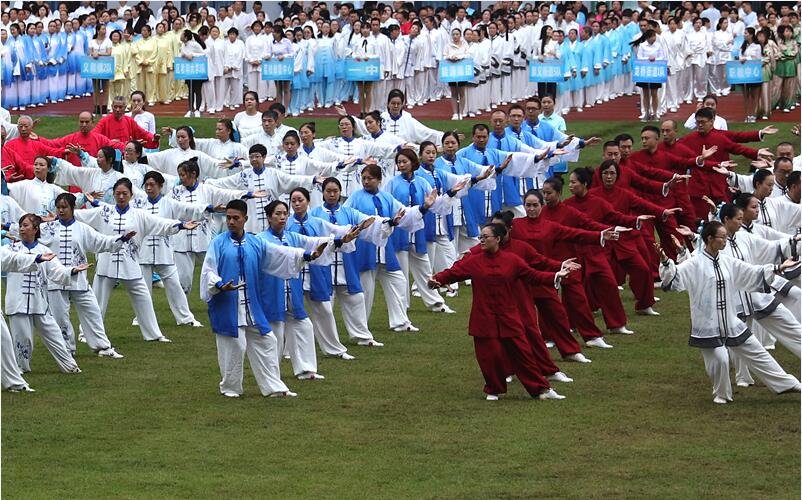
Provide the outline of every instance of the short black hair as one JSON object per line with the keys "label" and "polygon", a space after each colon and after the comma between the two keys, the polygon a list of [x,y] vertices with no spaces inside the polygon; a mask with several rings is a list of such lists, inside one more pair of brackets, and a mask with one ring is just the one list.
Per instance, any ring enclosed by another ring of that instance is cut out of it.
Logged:
{"label": "short black hair", "polygon": [[241,199],[233,199],[228,202],[226,206],[226,210],[233,209],[238,211],[247,216],[247,203]]}

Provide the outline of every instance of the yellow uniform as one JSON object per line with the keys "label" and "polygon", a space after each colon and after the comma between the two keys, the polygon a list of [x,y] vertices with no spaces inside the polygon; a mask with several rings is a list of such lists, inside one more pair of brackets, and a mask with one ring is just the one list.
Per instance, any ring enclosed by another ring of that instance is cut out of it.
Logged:
{"label": "yellow uniform", "polygon": [[157,99],[156,86],[156,75],[155,70],[158,53],[157,39],[152,36],[146,39],[144,37],[135,43],[136,49],[136,62],[138,67],[137,80],[137,89],[145,93],[146,99],[150,105],[154,105]]}

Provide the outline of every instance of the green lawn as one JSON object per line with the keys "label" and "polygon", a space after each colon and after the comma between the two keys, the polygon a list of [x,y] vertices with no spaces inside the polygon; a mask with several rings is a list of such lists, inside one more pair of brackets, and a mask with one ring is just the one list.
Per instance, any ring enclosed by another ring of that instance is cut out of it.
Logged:
{"label": "green lawn", "polygon": [[[714,406],[700,353],[688,346],[688,295],[658,292],[660,318],[629,317],[636,336],[610,336],[614,350],[585,350],[593,364],[559,363],[576,382],[555,387],[567,400],[542,402],[530,400],[517,382],[511,385],[508,396],[495,404],[483,400],[482,381],[466,329],[471,292],[463,287],[460,297],[448,301],[460,315],[434,315],[415,299],[410,315],[421,334],[389,333],[382,297],[378,297],[370,327],[385,349],[350,348],[357,360],[318,359],[325,381],[292,381],[288,361],[281,366],[287,383],[300,397],[289,400],[262,399],[247,368],[244,397],[234,401],[220,396],[214,337],[209,329],[176,328],[161,289],[154,298],[164,332],[174,344],[146,344],[131,323],[132,309],[122,291],[116,290],[106,324],[109,335],[125,360],[96,359],[82,343],[76,357],[84,373],[63,376],[40,342],[28,378],[36,394],[2,394],[3,493],[9,498],[207,497],[334,498],[701,498],[799,498],[800,396],[776,396],[761,385],[736,391],[734,405]],[[608,138],[625,131],[637,137],[640,123],[583,123],[574,132]],[[48,137],[72,131],[74,119],[46,118],[36,130]],[[775,354],[781,364],[799,377],[799,361],[779,346]],[[190,303],[199,320],[208,325],[205,308],[195,292]],[[212,133],[213,120],[192,120],[201,137]],[[320,137],[334,131],[332,120],[319,122]],[[786,125],[768,145],[792,138]],[[599,148],[592,149],[580,165],[597,163]],[[628,290],[622,295],[627,312],[633,312],[633,298]],[[460,129],[468,133],[471,122],[459,122]],[[159,121],[176,126],[184,119]],[[433,123],[444,128],[453,122]]]}

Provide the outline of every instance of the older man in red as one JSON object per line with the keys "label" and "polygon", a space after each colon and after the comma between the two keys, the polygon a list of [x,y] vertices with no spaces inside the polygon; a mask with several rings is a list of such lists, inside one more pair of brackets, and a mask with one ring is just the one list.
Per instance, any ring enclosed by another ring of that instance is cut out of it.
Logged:
{"label": "older man in red", "polygon": [[13,182],[34,178],[33,165],[35,157],[40,155],[61,157],[64,152],[64,148],[57,148],[45,143],[42,139],[32,134],[33,120],[27,114],[19,117],[17,125],[20,136],[4,143],[1,153],[2,157],[2,166],[6,171],[7,182]]}
{"label": "older man in red", "polygon": [[160,134],[153,134],[140,127],[132,117],[125,115],[126,101],[124,97],[118,96],[114,98],[112,105],[112,113],[105,116],[98,123],[95,130],[104,135],[112,139],[116,139],[124,144],[130,141],[137,141],[142,143],[144,148],[159,148]]}
{"label": "older man in red", "polygon": [[[734,142],[724,133],[713,128],[714,116],[712,110],[705,108],[700,108],[695,115],[698,130],[682,138],[680,142],[693,151],[700,151],[704,148],[717,147],[717,151],[709,160],[721,162],[730,160],[730,154],[736,154],[754,160],[760,157],[770,157],[772,153],[767,149],[755,150]],[[689,190],[696,217],[704,220],[708,211],[708,206],[701,198],[706,195],[717,203],[727,200],[728,188],[724,177],[714,172],[703,169],[695,169],[692,173],[692,177]]]}
{"label": "older man in red", "polygon": [[[78,131],[62,137],[53,139],[39,138],[43,143],[54,148],[65,149],[68,145],[73,144],[78,145],[91,156],[96,156],[99,149],[105,146],[110,146],[123,152],[125,146],[125,142],[121,142],[112,139],[99,132],[97,128],[92,129],[93,123],[92,113],[87,112],[81,112],[78,117],[79,127]],[[80,165],[81,163],[77,155],[71,153],[66,159],[75,165]]]}

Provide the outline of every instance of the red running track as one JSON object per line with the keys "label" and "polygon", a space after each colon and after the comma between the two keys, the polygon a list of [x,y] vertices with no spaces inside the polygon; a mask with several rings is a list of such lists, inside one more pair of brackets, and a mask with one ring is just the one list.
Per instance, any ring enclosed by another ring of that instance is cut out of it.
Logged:
{"label": "red running track", "polygon": [[[565,116],[568,123],[579,121],[630,121],[637,120],[640,113],[639,96],[624,96],[612,101],[586,109],[583,113],[572,112]],[[30,108],[24,113],[36,116],[77,116],[78,112],[92,110],[92,97],[86,97],[35,108]],[[448,120],[452,114],[449,101],[445,98],[435,102],[411,109],[416,118],[424,120]],[[745,117],[742,108],[742,94],[734,93],[726,97],[719,98],[718,113],[730,122],[742,122]],[[186,113],[188,105],[186,99],[166,105],[160,104],[148,109],[157,116],[172,117],[182,117]],[[798,108],[789,113],[775,111],[767,122],[791,122],[800,123],[800,109]],[[682,105],[677,113],[666,113],[663,118],[685,121],[696,108],[696,103]],[[334,108],[318,108],[314,111],[302,114],[300,118],[332,118],[338,116]],[[232,118],[241,108],[234,111],[228,110],[205,116],[218,118],[225,117]],[[358,114],[360,110],[358,104],[348,103],[345,106],[349,113]],[[489,119],[489,113],[484,113],[474,120]],[[261,109],[267,109],[268,103],[263,103]],[[23,114],[18,111],[12,114]]]}

